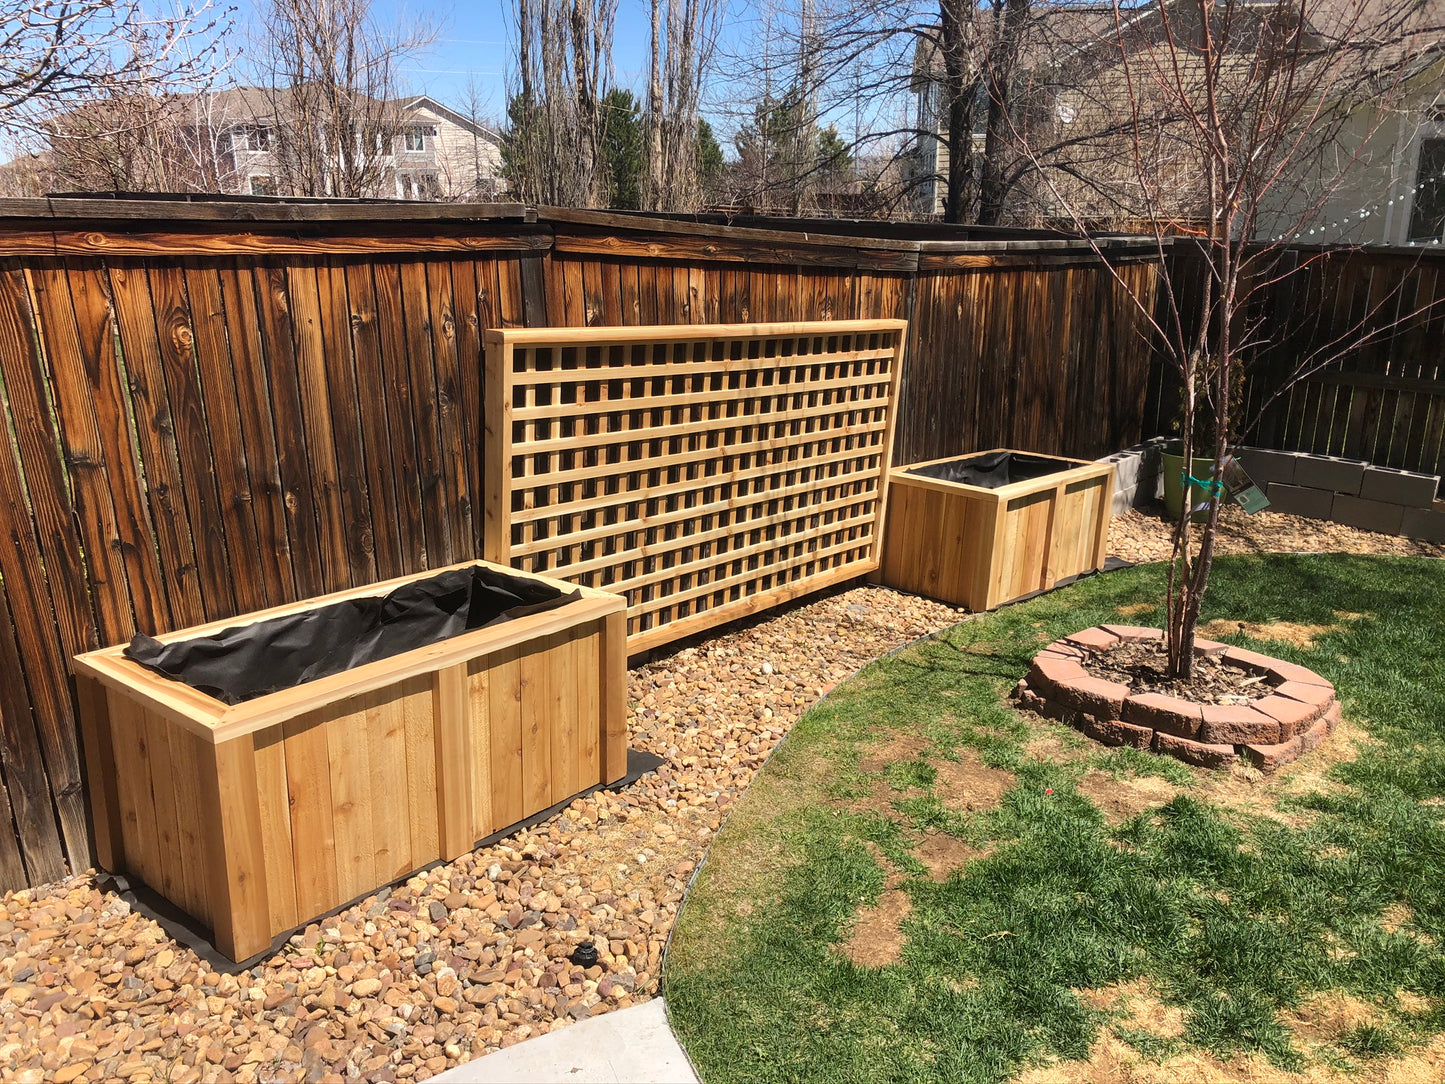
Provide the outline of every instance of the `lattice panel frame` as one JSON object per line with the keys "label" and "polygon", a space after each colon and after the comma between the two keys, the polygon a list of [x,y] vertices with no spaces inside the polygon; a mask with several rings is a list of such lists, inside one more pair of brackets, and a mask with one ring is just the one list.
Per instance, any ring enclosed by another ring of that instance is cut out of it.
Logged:
{"label": "lattice panel frame", "polygon": [[888,476],[907,323],[897,319],[750,325],[685,325],[620,328],[544,328],[493,330],[486,333],[486,387],[484,557],[627,596],[628,651],[643,651],[878,568]]}

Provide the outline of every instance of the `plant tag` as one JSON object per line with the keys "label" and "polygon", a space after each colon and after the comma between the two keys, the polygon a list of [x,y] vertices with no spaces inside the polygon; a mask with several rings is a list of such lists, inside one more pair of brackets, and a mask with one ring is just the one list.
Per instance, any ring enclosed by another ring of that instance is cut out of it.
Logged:
{"label": "plant tag", "polygon": [[1252,515],[1269,507],[1269,502],[1262,490],[1253,482],[1235,456],[1226,456],[1222,476],[1226,496],[1237,504],[1248,514]]}

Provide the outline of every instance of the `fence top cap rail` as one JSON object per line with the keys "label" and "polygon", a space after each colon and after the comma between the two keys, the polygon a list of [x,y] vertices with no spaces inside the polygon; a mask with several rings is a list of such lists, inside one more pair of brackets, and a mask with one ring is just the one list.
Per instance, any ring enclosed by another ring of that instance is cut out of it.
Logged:
{"label": "fence top cap rail", "polygon": [[[402,677],[441,669],[474,655],[478,646],[486,643],[488,651],[505,649],[536,635],[544,635],[576,619],[583,605],[601,615],[622,610],[626,604],[622,596],[533,573],[522,574],[562,591],[579,593],[580,599],[559,609],[514,618],[502,625],[490,626],[230,706],[175,680],[157,674],[124,656],[125,645],[117,645],[73,657],[70,670],[124,691],[210,743],[216,744],[285,721],[336,698],[365,693]],[[413,581],[479,565],[511,575],[520,574],[513,568],[481,560],[472,560],[163,634],[155,638],[166,644],[348,600],[380,596]]]}
{"label": "fence top cap rail", "polygon": [[488,344],[565,343],[577,344],[677,340],[778,338],[846,334],[874,331],[906,331],[908,322],[900,319],[854,319],[752,324],[688,324],[488,329],[484,337]]}
{"label": "fence top cap rail", "polygon": [[535,211],[519,203],[435,203],[408,201],[300,199],[208,196],[200,199],[121,194],[117,196],[78,194],[26,199],[0,199],[0,226],[12,220],[82,220],[89,225],[99,221],[236,222],[277,223],[412,222],[535,221]]}

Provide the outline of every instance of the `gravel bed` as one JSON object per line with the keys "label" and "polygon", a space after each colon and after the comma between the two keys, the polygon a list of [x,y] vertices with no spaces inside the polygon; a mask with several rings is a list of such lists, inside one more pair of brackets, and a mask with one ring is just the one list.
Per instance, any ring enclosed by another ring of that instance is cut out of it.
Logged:
{"label": "gravel bed", "polygon": [[[824,691],[874,657],[961,619],[955,608],[879,588],[861,587],[822,598],[644,665],[630,674],[630,744],[664,757],[667,765],[625,791],[577,800],[558,818],[376,895],[293,938],[286,952],[237,977],[220,975],[115,896],[101,893],[88,874],[0,899],[0,1077],[8,1081],[213,1080],[419,1080],[461,1062],[589,1016],[649,999],[656,989],[661,953],[689,877],[728,810],[788,728]],[[577,942],[590,939],[602,950],[599,965],[582,972],[566,959]]]}
{"label": "gravel bed", "polygon": [[[1219,554],[1243,554],[1273,552],[1332,552],[1412,556],[1445,557],[1445,545],[1365,531],[1337,523],[1266,511],[1250,516],[1233,504],[1222,508],[1216,546]],[[1109,545],[1109,554],[1134,562],[1167,560],[1170,556],[1173,522],[1165,519],[1160,510],[1130,510],[1112,518]]]}

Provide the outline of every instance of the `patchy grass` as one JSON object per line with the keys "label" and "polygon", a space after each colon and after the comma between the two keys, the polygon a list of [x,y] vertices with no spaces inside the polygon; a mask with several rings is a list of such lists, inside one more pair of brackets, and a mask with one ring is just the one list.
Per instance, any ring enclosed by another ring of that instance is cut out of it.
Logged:
{"label": "patchy grass", "polygon": [[[1445,1075],[1445,653],[1438,626],[1445,609],[1445,564],[1425,560],[1297,556],[1220,559],[1205,613],[1224,638],[1312,667],[1337,682],[1347,721],[1327,744],[1271,778],[1244,768],[1212,774],[1132,750],[1105,750],[1063,728],[1013,710],[1005,697],[1043,641],[1106,620],[1158,625],[1159,566],[1117,572],[966,623],[868,668],[799,721],[721,832],[677,923],[664,980],[675,1026],[706,1081],[942,1081],[1438,1079]],[[1286,626],[1309,635],[1264,639]]]}

